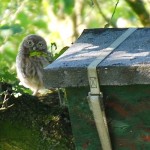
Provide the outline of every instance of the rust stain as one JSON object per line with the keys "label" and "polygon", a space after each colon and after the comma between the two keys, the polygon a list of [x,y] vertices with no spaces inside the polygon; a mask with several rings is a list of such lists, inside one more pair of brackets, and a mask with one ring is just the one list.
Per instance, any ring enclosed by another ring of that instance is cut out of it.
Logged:
{"label": "rust stain", "polygon": [[71,113],[77,114],[77,116],[83,120],[84,120],[89,124],[92,126],[95,126],[95,123],[91,114],[85,114],[80,108],[76,107],[73,108]]}
{"label": "rust stain", "polygon": [[142,125],[139,125],[135,126],[137,130],[143,130],[147,132],[150,132],[150,127],[146,127],[143,123]]}
{"label": "rust stain", "polygon": [[150,135],[144,135],[146,136],[142,136],[142,140],[146,142],[150,142]]}
{"label": "rust stain", "polygon": [[134,105],[131,107],[130,105],[130,109],[133,115],[139,113],[143,112],[144,111],[149,111],[150,109],[150,104],[145,102],[141,102],[141,103],[136,104],[138,105]]}
{"label": "rust stain", "polygon": [[117,142],[116,144],[120,147],[122,147],[132,150],[137,150],[136,144],[131,140],[127,139],[117,139],[116,143]]}
{"label": "rust stain", "polygon": [[[130,116],[130,117],[139,113],[142,113],[144,110],[144,112],[148,111],[149,113],[150,109],[150,102],[148,100],[143,102],[136,103],[133,105],[127,103],[123,103],[118,102],[118,101],[117,97],[116,100],[112,99],[108,99],[110,100],[105,104],[109,107],[110,107],[120,114],[121,116],[126,117]],[[123,106],[126,104],[127,107],[128,105],[127,110],[123,107]]]}
{"label": "rust stain", "polygon": [[111,107],[122,116],[125,117],[127,117],[129,114],[122,106],[121,104],[114,102],[110,102],[107,104],[110,108]]}
{"label": "rust stain", "polygon": [[90,143],[89,140],[85,142],[82,146],[83,150],[86,150],[88,147]]}

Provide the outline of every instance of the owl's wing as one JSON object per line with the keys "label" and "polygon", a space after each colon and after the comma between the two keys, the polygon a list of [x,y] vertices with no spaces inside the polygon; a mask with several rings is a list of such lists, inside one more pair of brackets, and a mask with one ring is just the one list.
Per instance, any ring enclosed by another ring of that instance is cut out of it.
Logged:
{"label": "owl's wing", "polygon": [[52,63],[53,59],[52,60],[52,56],[50,52],[47,52],[47,57],[46,58],[49,63]]}
{"label": "owl's wing", "polygon": [[52,63],[52,58],[51,53],[47,52],[46,55],[45,54],[42,58],[41,56],[40,58],[41,63],[42,61],[43,67],[45,67],[51,63]]}

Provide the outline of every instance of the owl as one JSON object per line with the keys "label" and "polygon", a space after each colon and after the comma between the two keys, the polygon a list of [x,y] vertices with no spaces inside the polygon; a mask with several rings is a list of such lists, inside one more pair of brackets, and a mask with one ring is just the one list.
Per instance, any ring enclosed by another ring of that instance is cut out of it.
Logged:
{"label": "owl", "polygon": [[48,52],[46,42],[41,36],[32,34],[33,35],[28,35],[28,36],[24,38],[19,48],[19,51],[16,58],[16,65],[17,77],[19,78],[20,82],[24,87],[29,88],[33,91],[33,95],[37,95],[40,90],[44,89],[43,80],[43,68],[52,62],[52,58],[50,52]]}

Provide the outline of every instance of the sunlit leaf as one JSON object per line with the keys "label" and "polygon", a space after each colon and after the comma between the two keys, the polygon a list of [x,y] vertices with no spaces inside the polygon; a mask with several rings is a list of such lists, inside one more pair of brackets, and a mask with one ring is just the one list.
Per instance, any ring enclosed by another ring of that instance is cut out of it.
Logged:
{"label": "sunlit leaf", "polygon": [[28,16],[26,16],[28,15],[23,12],[22,12],[20,13],[19,13],[17,17],[20,21],[22,25],[26,27],[30,22],[30,20]]}
{"label": "sunlit leaf", "polygon": [[73,12],[74,4],[74,0],[63,0],[64,2],[64,6],[65,6],[64,10],[67,14],[71,14]]}
{"label": "sunlit leaf", "polygon": [[36,51],[31,51],[29,55],[30,57],[39,56],[47,57],[47,53],[45,53],[41,51],[38,51],[34,50]]}
{"label": "sunlit leaf", "polygon": [[33,24],[39,28],[45,28],[46,30],[47,26],[47,23],[42,20],[38,20],[33,23]]}
{"label": "sunlit leaf", "polygon": [[69,47],[67,46],[63,48],[59,51],[61,52],[55,54],[54,59],[56,59],[64,53]]}
{"label": "sunlit leaf", "polygon": [[22,32],[23,29],[22,28],[19,24],[15,24],[10,27],[14,34],[21,32]]}
{"label": "sunlit leaf", "polygon": [[8,29],[12,31],[13,35],[14,34],[22,32],[23,29],[22,28],[19,24],[15,24],[11,25],[10,26],[8,25],[4,25],[0,27],[0,30],[8,30]]}
{"label": "sunlit leaf", "polygon": [[0,30],[3,30],[10,29],[10,26],[8,25],[4,25],[0,27]]}

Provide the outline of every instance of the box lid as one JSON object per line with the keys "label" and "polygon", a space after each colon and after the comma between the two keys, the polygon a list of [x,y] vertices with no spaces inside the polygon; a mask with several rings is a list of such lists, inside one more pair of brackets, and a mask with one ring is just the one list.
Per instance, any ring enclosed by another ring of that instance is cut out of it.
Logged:
{"label": "box lid", "polygon": [[[100,55],[103,50],[108,47],[122,34],[128,29],[126,28],[109,28],[105,29],[103,28],[101,29],[85,29],[81,35],[77,40],[67,51],[51,64],[47,66],[44,70],[44,83],[47,88],[54,87],[54,88],[59,87],[74,87],[87,86],[89,85],[87,73],[87,66],[96,58]],[[102,62],[98,65],[97,69],[99,80],[101,85],[120,85],[143,84],[150,84],[150,28],[139,28],[132,34],[122,43]]]}

